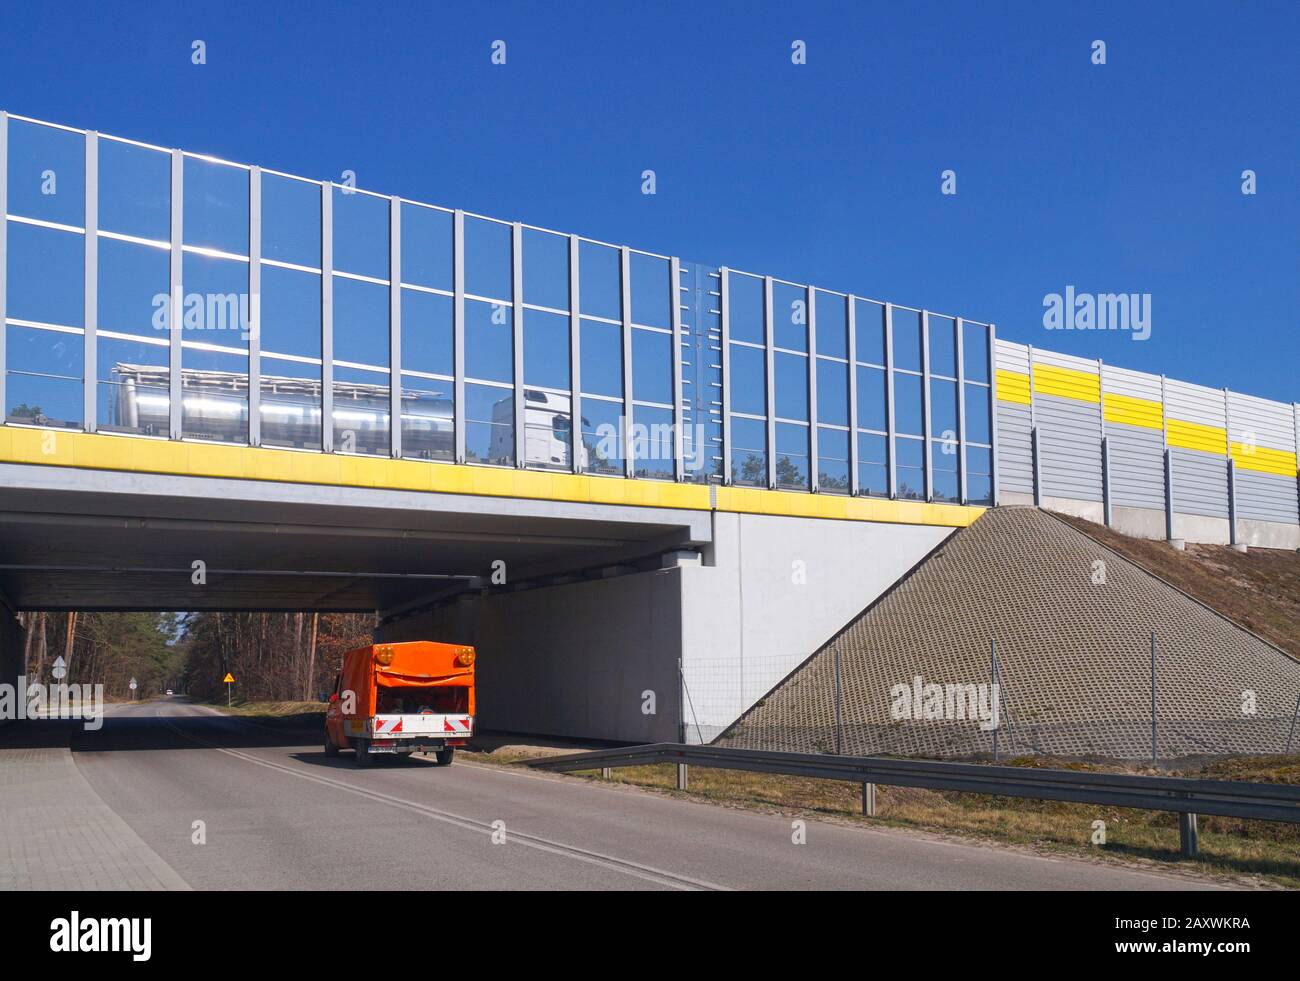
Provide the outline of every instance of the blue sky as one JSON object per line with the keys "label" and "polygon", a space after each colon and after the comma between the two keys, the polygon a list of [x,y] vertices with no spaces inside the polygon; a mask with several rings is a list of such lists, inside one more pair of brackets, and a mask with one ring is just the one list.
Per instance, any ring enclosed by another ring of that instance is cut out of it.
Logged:
{"label": "blue sky", "polygon": [[[369,4],[225,3],[12,4],[5,14],[0,109],[318,178],[354,171],[362,187],[666,253],[997,323],[1002,337],[1206,384],[1295,402],[1300,310],[1300,16],[1294,3],[1091,4],[1078,11],[1043,3],[771,4],[745,3]],[[1144,343],[1123,332],[1050,332],[1042,326],[1044,296],[1071,285],[1081,292],[1151,294],[1152,332]],[[190,64],[193,40],[207,42],[207,65]],[[1258,194],[1240,193],[1245,168],[1258,174]],[[956,171],[957,195],[939,193],[945,169]],[[1090,63],[1093,40],[1107,42],[1107,64]],[[807,65],[791,64],[791,42],[807,44]],[[506,41],[506,65],[491,64],[491,43]],[[657,174],[657,194],[641,194],[641,172]]]}

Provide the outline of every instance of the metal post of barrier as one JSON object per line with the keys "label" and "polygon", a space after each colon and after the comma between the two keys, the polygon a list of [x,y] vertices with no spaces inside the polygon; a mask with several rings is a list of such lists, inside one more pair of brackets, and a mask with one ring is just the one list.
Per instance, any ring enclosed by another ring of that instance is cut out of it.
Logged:
{"label": "metal post of barrier", "polygon": [[686,700],[684,696],[686,688],[686,672],[681,666],[681,656],[677,661],[677,741],[685,745],[686,739]]}
{"label": "metal post of barrier", "polygon": [[1000,678],[1000,666],[999,664],[997,695],[998,702],[997,719],[1000,727],[1002,718],[1005,717],[1008,734],[1007,748],[1010,753],[1015,754],[1015,737],[1014,720],[1011,710],[1009,697],[1004,695],[1004,687]]}
{"label": "metal post of barrier", "polygon": [[1150,650],[1150,670],[1151,684],[1150,688],[1151,708],[1151,756],[1153,765],[1158,763],[1157,740],[1158,736],[1157,695],[1157,641],[1156,634],[1153,630],[1151,635]]}
{"label": "metal post of barrier", "polygon": [[1198,822],[1196,813],[1184,812],[1179,812],[1180,852],[1183,857],[1196,857],[1198,850]]}
{"label": "metal post of barrier", "polygon": [[1043,508],[1042,466],[1041,457],[1041,447],[1038,427],[1033,426],[1030,433],[1031,441],[1031,456],[1033,483],[1033,492],[1034,506]]}
{"label": "metal post of barrier", "polygon": [[1285,755],[1289,755],[1291,751],[1292,741],[1295,733],[1297,717],[1300,717],[1300,695],[1298,695],[1289,733],[1285,751]]}
{"label": "metal post of barrier", "polygon": [[841,666],[841,652],[837,645],[834,652],[835,707],[835,753],[839,756],[842,752],[842,699]]}
{"label": "metal post of barrier", "polygon": [[1102,481],[1103,513],[1104,525],[1108,528],[1113,527],[1112,488],[1110,454],[1108,437],[1103,435],[1100,442],[1102,466]]}
{"label": "metal post of barrier", "polygon": [[[679,739],[682,744],[686,743],[687,724],[685,717],[685,702],[684,698],[685,682],[683,662],[679,657],[678,662],[678,711],[680,723],[679,728],[680,732]],[[676,767],[676,786],[679,791],[686,791],[688,784],[687,764],[679,763]]]}

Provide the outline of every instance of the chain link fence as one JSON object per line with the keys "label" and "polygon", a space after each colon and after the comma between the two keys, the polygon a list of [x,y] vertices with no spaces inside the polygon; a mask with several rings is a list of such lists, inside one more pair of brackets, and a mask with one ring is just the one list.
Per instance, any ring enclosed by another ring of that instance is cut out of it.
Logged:
{"label": "chain link fence", "polygon": [[788,657],[688,659],[683,666],[683,737],[688,742],[796,752],[946,758],[1001,758],[1030,755],[1166,761],[1190,757],[1288,754],[1300,751],[1300,664],[1284,657],[1251,675],[1237,663],[1206,666],[1197,652],[1168,649],[1155,636],[1149,650],[1116,650],[1083,658],[1008,650],[991,639],[985,649],[909,657],[890,652],[849,657],[834,643],[800,664]]}

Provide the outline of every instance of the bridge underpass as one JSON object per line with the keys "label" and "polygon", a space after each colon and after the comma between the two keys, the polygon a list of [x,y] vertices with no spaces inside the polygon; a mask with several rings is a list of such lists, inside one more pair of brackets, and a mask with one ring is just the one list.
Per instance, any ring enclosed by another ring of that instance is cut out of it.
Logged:
{"label": "bridge underpass", "polygon": [[[706,545],[712,536],[707,512],[430,494],[387,489],[208,479],[168,475],[4,465],[0,467],[0,592],[19,610],[151,610],[375,612],[399,608],[447,587],[457,589],[489,582],[496,562],[510,582],[632,562],[669,550]],[[194,562],[203,562],[205,582],[195,584]]]}
{"label": "bridge underpass", "polygon": [[[302,611],[379,613],[378,640],[423,638],[473,644],[480,650],[480,715],[484,728],[601,739],[710,739],[978,511],[919,504],[869,520],[746,512],[750,498],[731,489],[638,484],[684,508],[569,500],[592,479],[562,475],[548,486],[552,499],[517,496],[525,484],[497,486],[498,494],[459,494],[351,484],[261,480],[5,462],[0,465],[0,595],[12,611]],[[21,672],[21,638],[10,617],[6,678]],[[808,496],[759,491],[767,511]],[[456,475],[479,467],[422,468]],[[203,562],[205,582],[196,583],[193,563]],[[134,440],[83,436],[123,446]]]}

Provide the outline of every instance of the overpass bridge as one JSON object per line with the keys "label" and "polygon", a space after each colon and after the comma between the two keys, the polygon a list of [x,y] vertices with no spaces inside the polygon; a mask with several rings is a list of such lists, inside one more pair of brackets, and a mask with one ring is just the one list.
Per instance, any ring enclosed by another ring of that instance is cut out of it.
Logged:
{"label": "overpass bridge", "polygon": [[[0,112],[0,595],[9,609],[378,610],[382,640],[434,634],[482,648],[483,723],[497,728],[642,741],[678,739],[692,691],[734,719],[953,533],[998,503],[1037,503],[1094,517],[1134,534],[1279,547],[1300,547],[1295,460],[1298,407],[1189,385],[1001,341],[991,324],[660,254]],[[6,621],[0,642],[16,675],[14,623]]]}

